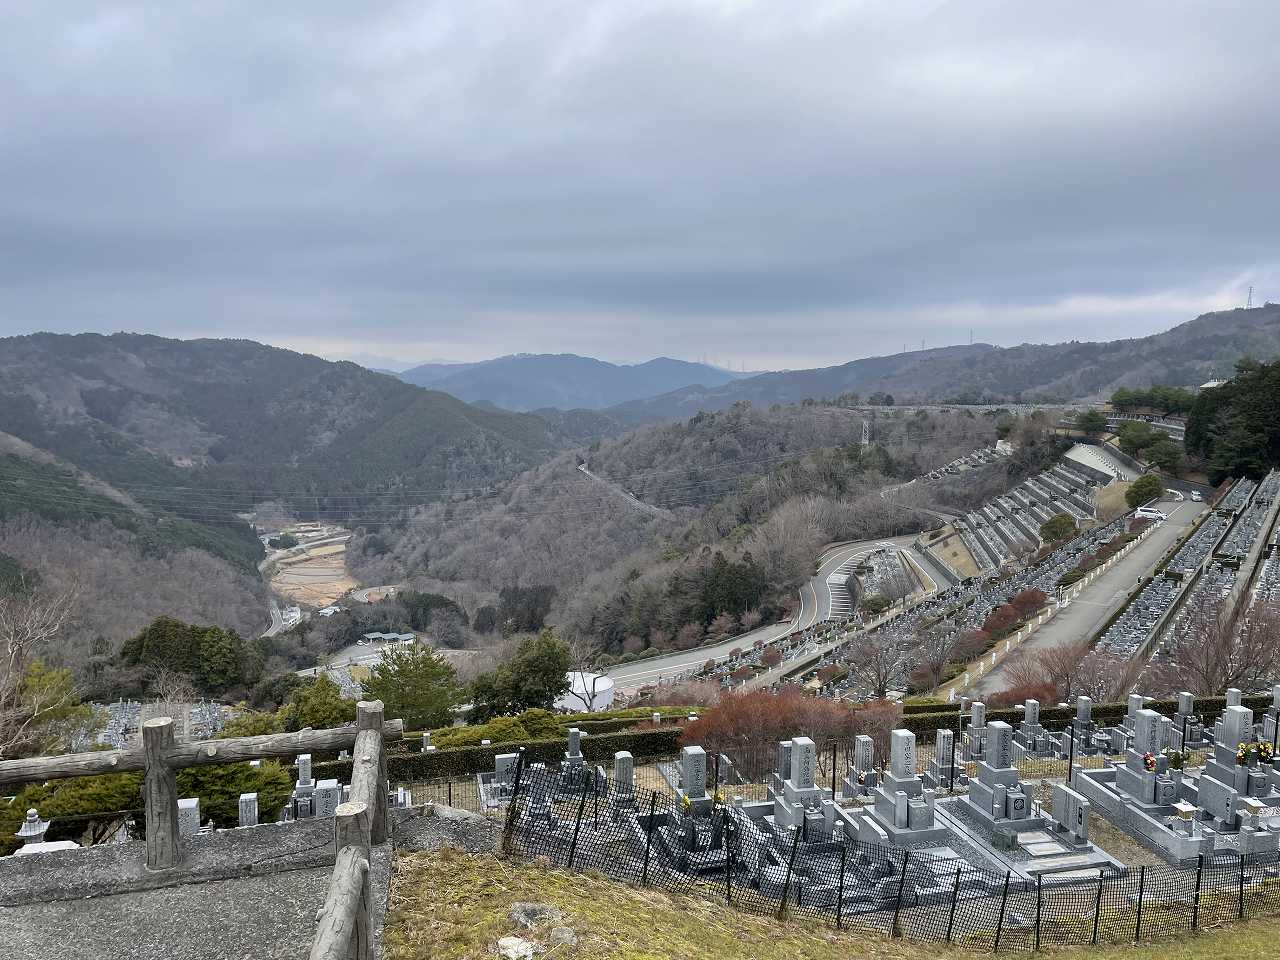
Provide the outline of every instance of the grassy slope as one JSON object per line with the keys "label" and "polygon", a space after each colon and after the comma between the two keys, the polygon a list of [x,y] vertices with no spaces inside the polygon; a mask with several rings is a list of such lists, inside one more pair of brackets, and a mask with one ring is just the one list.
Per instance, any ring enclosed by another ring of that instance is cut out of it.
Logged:
{"label": "grassy slope", "polygon": [[[810,960],[848,960],[851,956],[889,960],[923,960],[948,954],[968,957],[987,956],[943,944],[920,944],[838,932],[822,924],[777,921],[729,909],[711,899],[672,897],[654,890],[639,890],[589,874],[574,875],[537,866],[448,851],[437,854],[417,854],[399,858],[394,872],[384,944],[387,960],[454,960],[492,956],[499,937],[521,934],[507,914],[514,901],[546,902],[559,908],[580,939],[577,947],[554,946],[544,956],[559,958],[590,957],[594,960],[749,960],[780,957]],[[1091,960],[1202,960],[1227,956],[1245,960],[1274,956],[1274,921],[1264,918],[1174,940],[1135,946],[1059,949],[1048,952]],[[547,929],[523,935],[546,942]]]}

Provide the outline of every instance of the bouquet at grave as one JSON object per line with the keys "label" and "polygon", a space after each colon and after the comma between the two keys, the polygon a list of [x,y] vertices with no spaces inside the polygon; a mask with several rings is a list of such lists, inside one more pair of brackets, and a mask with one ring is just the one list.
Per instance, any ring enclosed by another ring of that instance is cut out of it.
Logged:
{"label": "bouquet at grave", "polygon": [[1255,761],[1265,764],[1271,762],[1273,758],[1273,750],[1270,743],[1255,741],[1239,744],[1236,755],[1237,765],[1244,766],[1250,765]]}
{"label": "bouquet at grave", "polygon": [[1155,772],[1157,765],[1156,758],[1152,753],[1148,752],[1143,755],[1142,760],[1144,769],[1148,772]]}
{"label": "bouquet at grave", "polygon": [[1175,750],[1167,748],[1162,752],[1167,760],[1169,769],[1176,770],[1182,770],[1187,760],[1187,754],[1179,750]]}

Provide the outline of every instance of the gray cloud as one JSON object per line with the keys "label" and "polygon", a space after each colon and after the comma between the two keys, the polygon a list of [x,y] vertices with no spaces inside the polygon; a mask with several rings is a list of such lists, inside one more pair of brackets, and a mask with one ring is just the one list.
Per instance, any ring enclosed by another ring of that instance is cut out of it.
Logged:
{"label": "gray cloud", "polygon": [[1280,192],[1276,188],[1279,9],[1251,3],[907,2],[467,2],[445,3],[107,4],[0,5],[0,332],[138,329],[174,335],[245,336],[328,354],[475,358],[519,350],[572,350],[617,359],[703,354],[753,366],[800,366],[969,337],[1004,343],[1143,334],[1238,301],[1248,283],[1280,300]]}

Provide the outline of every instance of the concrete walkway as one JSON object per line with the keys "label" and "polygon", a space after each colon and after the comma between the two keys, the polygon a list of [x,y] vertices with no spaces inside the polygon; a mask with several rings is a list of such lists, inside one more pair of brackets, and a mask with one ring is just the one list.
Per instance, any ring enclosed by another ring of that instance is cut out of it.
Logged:
{"label": "concrete walkway", "polygon": [[[1168,512],[1168,519],[1125,557],[1097,579],[1052,620],[1025,641],[1020,649],[1031,653],[1069,644],[1094,635],[1123,603],[1140,576],[1148,576],[1154,566],[1204,509],[1204,504],[1187,501],[1180,504],[1162,503],[1160,507]],[[1002,691],[1010,685],[1006,672],[1008,660],[1004,660],[971,688],[970,697],[983,697]]]}

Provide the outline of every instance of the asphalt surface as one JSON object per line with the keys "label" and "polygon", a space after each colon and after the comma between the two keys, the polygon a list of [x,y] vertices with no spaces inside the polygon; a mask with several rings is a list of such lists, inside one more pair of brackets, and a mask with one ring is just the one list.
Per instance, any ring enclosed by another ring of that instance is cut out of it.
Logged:
{"label": "asphalt surface", "polygon": [[[1088,587],[1052,620],[1024,641],[1022,649],[1032,652],[1069,644],[1096,633],[1124,602],[1140,576],[1148,576],[1152,568],[1204,509],[1204,504],[1187,501],[1180,503],[1163,502],[1160,507],[1168,513],[1168,518],[1140,544]],[[997,693],[1010,685],[1005,675],[1007,661],[1003,661],[972,688],[970,696]]]}
{"label": "asphalt surface", "polygon": [[[0,908],[0,960],[217,960],[293,960],[305,956],[316,928],[315,914],[323,905],[332,869],[327,867],[177,886],[141,892]],[[374,890],[381,910],[387,887],[388,855],[382,851],[375,855]]]}

